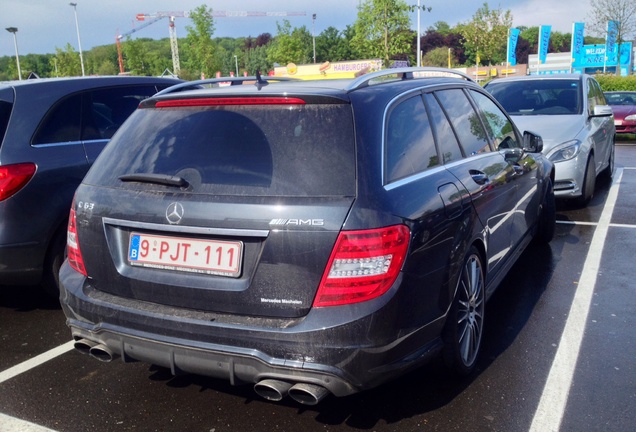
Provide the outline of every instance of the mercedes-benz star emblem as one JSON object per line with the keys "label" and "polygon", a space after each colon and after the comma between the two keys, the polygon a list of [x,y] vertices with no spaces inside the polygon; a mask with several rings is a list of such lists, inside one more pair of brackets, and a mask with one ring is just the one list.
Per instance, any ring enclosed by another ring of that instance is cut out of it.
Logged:
{"label": "mercedes-benz star emblem", "polygon": [[184,209],[181,203],[177,202],[173,202],[167,207],[166,214],[167,221],[171,224],[179,224],[183,217],[184,213]]}

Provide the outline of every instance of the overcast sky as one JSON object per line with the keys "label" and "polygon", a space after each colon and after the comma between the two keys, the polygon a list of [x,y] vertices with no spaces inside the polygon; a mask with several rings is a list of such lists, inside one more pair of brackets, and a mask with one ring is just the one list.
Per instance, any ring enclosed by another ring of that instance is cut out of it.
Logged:
{"label": "overcast sky", "polygon": [[[277,32],[276,22],[287,18],[293,27],[305,26],[312,32],[312,14],[316,14],[315,35],[332,26],[342,31],[356,20],[358,0],[217,0],[213,1],[195,0],[73,0],[77,7],[81,45],[84,52],[95,46],[113,44],[117,35],[127,33],[140,23],[135,20],[135,16],[140,13],[149,14],[167,11],[189,11],[204,4],[216,11],[305,12],[306,16],[272,17],[231,17],[215,18],[215,37],[229,37],[256,36],[267,32],[275,36]],[[0,0],[0,28],[17,27],[17,42],[20,55],[54,53],[57,48],[64,48],[68,42],[77,50],[78,46],[74,9],[68,0]],[[589,9],[589,0],[496,0],[488,2],[490,8],[511,9],[514,19],[514,26],[536,26],[549,23],[555,31],[570,33],[573,21],[586,21]],[[444,21],[453,26],[461,22],[469,21],[477,10],[484,4],[485,0],[421,0],[420,4],[432,7],[432,11],[420,14],[422,33],[436,21]],[[168,37],[168,19],[163,19],[134,33],[133,37],[147,37],[157,39]],[[3,30],[0,34],[0,56],[15,55],[13,35]],[[191,21],[186,18],[176,18],[177,37],[185,37]],[[412,13],[411,26],[415,31],[417,27],[417,13]],[[410,4],[417,4],[417,0],[406,0]]]}

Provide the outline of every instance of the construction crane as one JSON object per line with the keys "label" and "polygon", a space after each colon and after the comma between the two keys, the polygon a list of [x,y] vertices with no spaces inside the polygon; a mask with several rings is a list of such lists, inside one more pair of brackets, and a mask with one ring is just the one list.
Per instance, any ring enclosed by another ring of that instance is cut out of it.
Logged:
{"label": "construction crane", "polygon": [[[173,74],[178,76],[180,72],[180,65],[175,23],[175,18],[185,18],[189,17],[189,12],[185,11],[164,11],[151,14],[145,14],[141,13],[136,15],[136,21],[145,21],[143,25],[133,30],[122,35],[117,36],[116,40],[118,51],[118,57],[121,74],[124,72],[123,61],[121,50],[121,39],[147,26],[164,18],[169,18],[169,32],[173,66]],[[212,11],[212,17],[217,18],[250,17],[274,17],[297,16],[305,16],[306,12],[272,12],[250,11]]]}
{"label": "construction crane", "polygon": [[150,25],[164,17],[157,17],[157,18],[147,21],[143,24],[136,28],[134,28],[130,31],[116,36],[116,44],[118,55],[118,62],[121,75],[125,72],[124,68],[122,51],[121,40],[125,37],[130,35]]}
{"label": "construction crane", "polygon": [[135,18],[139,21],[144,21],[150,17],[149,23],[151,24],[163,18],[169,18],[169,36],[172,56],[173,68],[173,74],[177,77],[180,73],[180,64],[175,23],[175,18],[180,17],[188,17],[190,12],[176,11],[170,11],[168,12],[158,12],[154,14],[137,14]]}

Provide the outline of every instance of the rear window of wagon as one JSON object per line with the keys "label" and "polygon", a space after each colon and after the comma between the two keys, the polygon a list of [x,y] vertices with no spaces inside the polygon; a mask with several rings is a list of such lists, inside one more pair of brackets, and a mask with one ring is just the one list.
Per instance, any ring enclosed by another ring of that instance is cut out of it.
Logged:
{"label": "rear window of wagon", "polygon": [[[351,108],[349,104],[307,104],[303,105],[240,105],[150,109],[139,109],[112,139],[85,179],[84,183],[129,188],[117,178],[126,174],[160,174],[183,177],[193,188],[193,192],[218,195],[296,196],[353,196],[355,192],[355,153],[354,130]],[[138,184],[139,190],[156,189],[156,185]]]}

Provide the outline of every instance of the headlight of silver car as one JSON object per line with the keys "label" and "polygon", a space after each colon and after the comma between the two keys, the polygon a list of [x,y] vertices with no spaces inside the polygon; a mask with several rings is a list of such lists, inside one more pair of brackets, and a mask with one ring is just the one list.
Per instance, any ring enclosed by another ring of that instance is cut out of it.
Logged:
{"label": "headlight of silver car", "polygon": [[581,144],[580,140],[572,140],[563,143],[559,145],[547,154],[549,160],[555,163],[569,160],[577,156],[579,152]]}
{"label": "headlight of silver car", "polygon": [[636,114],[634,114],[626,116],[624,120],[627,121],[636,121]]}

